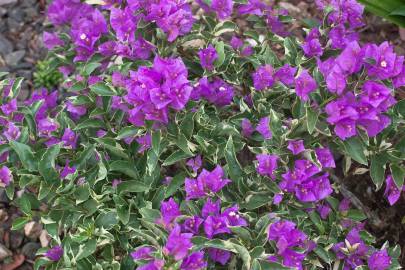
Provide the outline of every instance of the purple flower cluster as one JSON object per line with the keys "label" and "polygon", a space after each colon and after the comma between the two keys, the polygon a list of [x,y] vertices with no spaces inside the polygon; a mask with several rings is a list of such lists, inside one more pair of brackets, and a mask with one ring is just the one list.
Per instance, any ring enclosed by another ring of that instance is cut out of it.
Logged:
{"label": "purple flower cluster", "polygon": [[[270,256],[269,260],[278,262],[280,256],[284,266],[302,269],[302,263],[307,253],[311,251],[315,247],[313,243],[308,241],[307,235],[298,229],[296,228],[296,224],[290,221],[286,220],[279,220],[270,225],[268,235],[268,239],[276,243],[277,251],[277,256]],[[304,251],[297,251],[296,248],[303,250]]]}
{"label": "purple flower cluster", "polygon": [[392,175],[388,175],[386,179],[386,186],[384,194],[384,196],[386,196],[390,205],[392,206],[393,205],[400,199],[402,190],[403,191],[405,191],[405,187],[403,184],[403,186],[399,188],[394,181]]}
{"label": "purple flower cluster", "polygon": [[63,255],[63,251],[64,252],[61,246],[59,245],[55,245],[57,246],[54,246],[45,253],[45,257],[53,261],[59,261]]}
{"label": "purple flower cluster", "polygon": [[318,57],[322,56],[323,52],[323,49],[319,39],[320,37],[320,33],[318,28],[313,28],[308,34],[306,38],[304,43],[302,44],[302,48],[306,57]]}
{"label": "purple flower cluster", "polygon": [[358,34],[356,33],[356,29],[364,25],[362,16],[364,11],[364,7],[355,0],[316,0],[315,2],[320,9],[324,9],[328,6],[332,6],[333,10],[328,17],[328,22],[331,26],[329,34],[331,41],[332,48],[343,48],[350,42],[358,39]]}
{"label": "purple flower cluster", "polygon": [[196,0],[196,1],[201,7],[205,12],[211,13],[215,13],[218,18],[222,20],[226,19],[231,16],[231,15],[233,11],[233,6],[234,4],[232,0],[212,0],[210,5],[206,4],[204,0]]}
{"label": "purple flower cluster", "polygon": [[275,179],[275,175],[274,173],[278,166],[277,161],[278,163],[279,158],[277,155],[261,154],[260,154],[255,157],[258,161],[257,172],[261,175],[270,177],[273,181]]}
{"label": "purple flower cluster", "polygon": [[[174,41],[177,37],[189,33],[193,25],[194,21],[192,14],[190,5],[184,0],[161,0],[157,1],[140,1],[140,8],[143,8],[146,12],[145,19],[148,21],[152,21],[156,22],[157,26],[163,30],[167,34],[169,43],[170,42]],[[133,10],[137,3],[139,5],[138,1],[130,1],[135,3]]]}
{"label": "purple flower cluster", "polygon": [[370,269],[371,270],[385,270],[389,268],[391,264],[391,258],[388,254],[386,249],[378,251],[374,251],[371,255],[368,256],[369,252],[371,248],[367,245],[363,241],[360,236],[360,230],[362,226],[356,226],[349,231],[344,242],[340,242],[336,244],[332,247],[338,259],[344,260],[345,264],[344,269],[347,270],[354,269],[359,266],[363,265],[366,260]]}
{"label": "purple flower cluster", "polygon": [[48,7],[47,14],[48,18],[53,24],[57,26],[65,24],[70,24],[77,19],[81,17],[87,13],[92,9],[90,5],[83,3],[79,0],[54,0]]}
{"label": "purple flower cluster", "polygon": [[212,71],[214,68],[214,61],[218,59],[218,55],[216,49],[211,45],[210,45],[205,49],[200,50],[198,54],[199,56],[202,67],[210,71]]}
{"label": "purple flower cluster", "polygon": [[302,140],[292,140],[288,142],[287,150],[288,148],[292,153],[293,155],[297,155],[305,151],[304,141]]}
{"label": "purple flower cluster", "polygon": [[[230,226],[248,226],[247,221],[240,215],[238,206],[236,205],[226,208],[221,211],[221,203],[220,199],[213,201],[209,197],[206,201],[201,210],[201,214],[188,217],[180,224],[177,219],[182,215],[179,206],[172,197],[167,201],[162,202],[160,211],[162,216],[156,222],[164,227],[169,233],[166,243],[162,250],[164,255],[172,258],[177,262],[182,260],[180,269],[186,270],[193,269],[202,269],[207,266],[207,262],[204,258],[204,251],[189,253],[193,246],[191,240],[193,236],[199,235],[202,227],[205,236],[212,240],[217,235],[231,234]],[[141,269],[161,269],[165,264],[165,260],[155,258],[152,254],[157,250],[151,247],[141,247],[130,254],[134,260],[146,260],[147,264],[143,265]],[[209,257],[215,262],[225,265],[231,256],[230,252],[213,248],[209,248],[208,253]],[[146,268],[149,267],[156,267],[156,263],[160,266],[156,268]],[[167,263],[170,263],[170,258]]]}
{"label": "purple flower cluster", "polygon": [[100,39],[102,35],[108,33],[108,28],[107,23],[102,13],[98,9],[94,9],[90,12],[85,14],[81,17],[73,21],[72,20],[72,24],[70,34],[76,47],[76,55],[73,61],[86,61],[93,55],[96,50],[96,42]]}
{"label": "purple flower cluster", "polygon": [[361,240],[358,228],[353,228],[347,235],[344,242],[340,242],[336,244],[332,247],[338,259],[345,261],[345,269],[353,269],[358,266],[363,265],[363,260],[366,256],[370,248]]}
{"label": "purple flower cluster", "polygon": [[185,189],[187,196],[187,200],[202,198],[215,193],[219,192],[223,187],[231,182],[231,180],[223,178],[223,169],[218,165],[212,172],[206,171],[208,170],[203,169],[196,179],[186,178],[185,183]]}
{"label": "purple flower cluster", "polygon": [[275,82],[280,82],[288,86],[294,85],[294,78],[297,68],[292,67],[286,63],[284,66],[275,71],[271,65],[260,66],[252,76],[255,89],[260,91],[273,86]]}
{"label": "purple flower cluster", "polygon": [[309,99],[309,94],[317,89],[317,87],[318,87],[316,82],[306,69],[303,69],[299,74],[295,81],[295,90],[297,95],[300,99],[304,101],[308,101]]}
{"label": "purple flower cluster", "polygon": [[124,99],[134,108],[129,110],[129,121],[136,126],[143,126],[146,120],[153,120],[158,122],[167,123],[169,110],[171,108],[175,110],[181,110],[189,100],[192,89],[187,78],[188,73],[184,64],[180,58],[172,58],[164,59],[157,56],[154,61],[153,67],[141,67],[135,72],[130,72],[130,78],[126,83],[127,94]]}
{"label": "purple flower cluster", "polygon": [[330,195],[333,191],[330,184],[327,173],[319,174],[321,171],[315,164],[308,160],[296,160],[294,169],[288,171],[282,175],[283,180],[279,184],[280,188],[284,191],[292,193],[295,193],[295,195],[300,201],[305,202],[315,202],[324,199]]}
{"label": "purple flower cluster", "polygon": [[199,81],[195,86],[191,96],[192,100],[198,100],[203,98],[217,106],[221,107],[224,106],[229,105],[232,101],[234,94],[234,88],[219,77],[214,77],[211,81],[206,77],[202,77]]}
{"label": "purple flower cluster", "polygon": [[389,268],[391,264],[391,258],[388,254],[387,250],[385,249],[380,251],[376,251],[369,257],[368,261],[368,265],[370,269],[371,270],[385,270]]}
{"label": "purple flower cluster", "polygon": [[12,173],[11,172],[7,166],[2,166],[0,170],[0,187],[5,187],[9,185],[13,179]]}
{"label": "purple flower cluster", "polygon": [[241,132],[243,136],[249,138],[255,130],[266,140],[268,140],[272,138],[272,133],[270,127],[270,118],[268,117],[264,117],[259,120],[256,129],[254,127],[250,121],[250,120],[246,118],[242,119],[241,126],[242,130]]}
{"label": "purple flower cluster", "polygon": [[350,137],[356,136],[358,126],[364,128],[370,137],[374,137],[383,130],[391,123],[391,119],[384,114],[391,106],[395,104],[395,100],[391,93],[391,91],[384,85],[375,81],[366,81],[363,86],[363,90],[361,94],[357,96],[350,92],[347,93],[343,96],[327,104],[325,108],[328,115],[327,122],[335,126],[334,130],[337,136],[343,140]]}
{"label": "purple flower cluster", "polygon": [[[103,34],[107,34],[108,30],[107,23],[102,12],[96,8],[76,0],[54,0],[50,5],[48,9],[48,17],[53,24],[57,25],[70,24],[71,28],[70,34],[76,49],[76,55],[73,61],[87,61],[96,51],[107,57],[117,55],[133,59],[145,59],[149,58],[154,46],[140,37],[136,37],[135,33],[138,23],[142,19],[151,22],[155,22],[168,36],[170,42],[174,41],[178,36],[186,34],[191,30],[194,20],[192,16],[191,7],[184,1],[169,0],[149,1],[128,1],[128,5],[123,7],[115,5],[116,3],[107,3],[102,7],[109,9],[110,14],[110,24],[116,35],[116,40],[110,40],[101,44],[97,44]],[[63,42],[55,35],[47,32],[44,36],[47,46],[51,48],[55,46],[63,45]],[[121,4],[121,0],[117,3]]]}

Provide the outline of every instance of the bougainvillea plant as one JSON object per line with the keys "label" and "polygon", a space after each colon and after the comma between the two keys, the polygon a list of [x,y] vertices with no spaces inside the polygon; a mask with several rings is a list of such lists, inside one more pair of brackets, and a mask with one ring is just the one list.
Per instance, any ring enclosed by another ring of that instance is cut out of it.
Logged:
{"label": "bougainvillea plant", "polygon": [[366,222],[373,222],[372,215],[357,208],[342,189],[342,178],[369,172],[375,189],[385,188],[385,199],[392,205],[399,199],[404,188],[405,131],[404,126],[405,102],[396,98],[396,89],[405,85],[404,57],[395,54],[388,42],[380,44],[362,44],[356,31],[362,24],[363,7],[354,0],[335,1],[317,0],[317,7],[325,16],[305,31],[305,38],[301,40],[287,30],[293,20],[285,10],[261,0],[152,0],[107,0],[101,1],[55,0],[48,5],[47,16],[54,27],[44,34],[44,42],[50,50],[49,59],[65,77],[58,89],[38,89],[26,101],[16,102],[22,79],[5,79],[1,82],[2,96],[1,115],[2,131],[0,182],[24,214],[13,223],[14,229],[19,229],[32,219],[40,220],[52,238],[49,248],[40,249],[35,269],[178,269],[187,270],[210,269],[369,269],[374,270],[399,269],[400,246],[388,242],[380,246],[365,229]]}

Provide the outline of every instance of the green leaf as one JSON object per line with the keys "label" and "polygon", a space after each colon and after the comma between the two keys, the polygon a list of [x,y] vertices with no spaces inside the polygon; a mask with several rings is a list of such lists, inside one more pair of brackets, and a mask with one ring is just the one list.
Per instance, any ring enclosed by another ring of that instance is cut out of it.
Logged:
{"label": "green leaf", "polygon": [[27,217],[19,217],[15,219],[14,220],[12,224],[12,230],[20,230],[24,228],[25,224],[26,224],[31,220]]}
{"label": "green leaf", "polygon": [[271,198],[270,194],[265,193],[267,194],[253,193],[255,194],[250,194],[246,197],[245,201],[246,200],[245,204],[242,206],[248,210],[253,210],[265,205],[270,204],[271,204]]}
{"label": "green leaf", "polygon": [[79,250],[75,258],[78,261],[85,258],[89,257],[91,255],[96,251],[97,243],[96,239],[92,239],[83,244],[82,243],[79,247]]}
{"label": "green leaf", "polygon": [[89,145],[91,146],[87,146],[78,156],[78,157],[73,163],[76,167],[78,170],[82,168],[86,163],[89,158],[94,154],[95,149],[94,145]]}
{"label": "green leaf", "polygon": [[267,261],[263,260],[260,260],[261,269],[264,270],[290,270],[293,268],[286,267],[280,264],[281,263]]}
{"label": "green leaf", "polygon": [[182,150],[178,150],[174,152],[168,157],[164,160],[162,166],[168,166],[174,164],[179,161],[185,159],[189,158],[193,156],[191,153],[191,155],[183,152]]}
{"label": "green leaf", "polygon": [[180,190],[180,188],[184,183],[185,178],[185,174],[184,173],[180,173],[173,177],[173,178],[170,182],[166,190],[165,194],[165,198],[167,198],[171,196],[179,190]]}
{"label": "green leaf", "polygon": [[51,189],[54,186],[49,185],[46,181],[41,181],[41,182],[38,194],[38,200],[42,200],[50,193]]}
{"label": "green leaf", "polygon": [[387,160],[386,160],[385,156],[379,155],[371,157],[370,174],[372,180],[376,186],[377,190],[380,189],[384,181],[385,172],[385,168]]}
{"label": "green leaf", "polygon": [[237,26],[234,22],[230,21],[224,21],[222,22],[216,26],[216,27],[214,35],[218,37],[223,34],[229,32],[235,32],[236,28],[237,30]]}
{"label": "green leaf", "polygon": [[404,168],[399,166],[395,164],[391,164],[390,167],[391,172],[392,176],[393,179],[395,183],[398,188],[398,189],[402,189],[404,182],[405,175],[405,171]]}
{"label": "green leaf", "polygon": [[361,222],[362,221],[366,219],[367,217],[361,210],[355,209],[349,209],[346,217],[355,221]]}
{"label": "green leaf", "polygon": [[84,75],[88,76],[92,74],[94,70],[98,68],[100,65],[101,67],[101,63],[93,62],[91,62],[86,64],[83,70]]}
{"label": "green leaf", "polygon": [[57,157],[60,151],[60,144],[55,144],[48,148],[42,156],[40,162],[39,160],[38,169],[41,175],[44,177],[45,181],[49,182],[53,182],[58,180],[59,178],[59,173],[56,171],[55,166],[55,160]]}
{"label": "green leaf", "polygon": [[298,53],[297,51],[298,45],[295,39],[291,37],[288,37],[284,39],[284,43],[285,55],[286,59],[290,64],[295,65],[296,65],[297,53]]}
{"label": "green leaf", "polygon": [[229,173],[230,176],[233,181],[237,182],[241,181],[241,179],[243,176],[243,171],[239,162],[236,157],[234,144],[233,140],[234,139],[230,136],[225,147],[225,158],[227,162]]}
{"label": "green leaf", "polygon": [[131,162],[122,160],[116,160],[109,164],[109,167],[110,171],[117,171],[127,175],[128,176],[135,179],[139,179],[139,175],[137,170],[135,166],[136,165]]}
{"label": "green leaf", "polygon": [[218,56],[214,63],[215,67],[219,67],[224,63],[225,59],[225,53],[224,42],[222,41],[220,41],[216,43],[215,48],[217,52]]}
{"label": "green leaf", "polygon": [[147,154],[147,165],[148,175],[152,175],[156,168],[159,160],[159,155],[152,149],[150,149]]}
{"label": "green leaf", "polygon": [[117,95],[113,88],[109,87],[105,82],[100,82],[90,86],[90,89],[91,91],[99,96],[113,96]]}
{"label": "green leaf", "polygon": [[405,16],[405,5],[404,5],[400,7],[396,7],[389,15],[393,16],[394,15],[401,16]]}
{"label": "green leaf", "polygon": [[11,200],[13,200],[14,196],[15,187],[14,186],[14,182],[11,182],[5,189],[7,197]]}
{"label": "green leaf", "polygon": [[37,171],[38,167],[38,164],[32,151],[31,147],[25,144],[17,142],[18,141],[10,141],[9,144],[12,149],[16,152],[23,166],[31,172]]}
{"label": "green leaf", "polygon": [[87,119],[78,124],[74,129],[75,131],[83,129],[94,128],[105,128],[105,124],[102,120],[98,119]]}
{"label": "green leaf", "polygon": [[236,234],[239,238],[246,242],[250,242],[252,238],[252,236],[249,231],[249,230],[242,227],[236,226],[238,227],[230,227],[231,231]]}
{"label": "green leaf", "polygon": [[220,249],[230,251],[239,255],[240,259],[241,258],[243,262],[242,270],[250,270],[251,268],[251,259],[250,255],[248,251],[244,246],[239,243],[233,243],[237,241],[225,240],[216,239],[212,240],[209,240],[203,237],[194,237],[192,240],[196,247],[196,249],[199,249],[203,247],[208,247]]}
{"label": "green leaf", "polygon": [[319,232],[320,235],[323,235],[325,232],[325,226],[324,228],[323,223],[319,215],[316,211],[310,211],[309,214],[310,218],[313,223],[317,228]]}
{"label": "green leaf", "polygon": [[117,138],[116,136],[117,141],[118,140],[124,139],[124,138],[137,136],[142,134],[143,131],[140,129],[132,126],[128,126],[123,128],[119,131]]}
{"label": "green leaf", "polygon": [[160,154],[161,138],[161,133],[160,131],[156,131],[152,133],[152,150],[158,155]]}
{"label": "green leaf", "polygon": [[351,138],[350,138],[343,142],[345,147],[345,149],[349,156],[356,161],[362,164],[367,166],[368,164],[367,159],[365,155],[365,150],[366,150],[364,145],[359,138],[355,137]]}
{"label": "green leaf", "polygon": [[185,135],[187,139],[190,139],[193,134],[194,126],[194,121],[195,113],[187,113],[180,125],[180,131]]}
{"label": "green leaf", "polygon": [[312,134],[316,126],[316,124],[318,120],[319,115],[319,111],[316,111],[316,112],[309,106],[307,106],[306,109],[306,119],[307,129],[310,135],[311,134]]}
{"label": "green leaf", "polygon": [[43,267],[48,264],[49,264],[49,260],[44,258],[39,258],[35,260],[34,266],[34,270],[38,270],[43,268],[41,267]]}
{"label": "green leaf", "polygon": [[394,107],[397,112],[404,117],[405,117],[405,100],[402,100],[398,102]]}
{"label": "green leaf", "polygon": [[28,199],[27,194],[24,193],[22,196],[17,199],[17,203],[21,211],[25,214],[29,216],[32,212],[31,211],[31,204],[29,198]]}
{"label": "green leaf", "polygon": [[19,97],[17,96],[19,95],[22,83],[24,80],[25,79],[21,77],[17,77],[19,78],[16,78],[11,89],[10,94],[12,97],[13,98]]}
{"label": "green leaf", "polygon": [[119,220],[125,225],[126,224],[129,222],[130,215],[131,209],[131,205],[127,205],[129,204],[123,199],[117,196],[115,196],[114,199],[115,205],[116,203],[116,208]]}
{"label": "green leaf", "polygon": [[127,181],[120,183],[117,187],[117,192],[120,193],[133,192],[137,193],[141,193],[149,190],[150,187],[141,182],[137,181]]}
{"label": "green leaf", "polygon": [[95,221],[95,225],[98,227],[102,227],[108,230],[109,229],[110,229],[115,225],[118,223],[117,217],[117,213],[115,211],[111,211],[109,212],[100,214],[96,219]]}
{"label": "green leaf", "polygon": [[68,91],[71,92],[78,92],[86,88],[86,84],[83,82],[77,82],[73,84],[72,87],[70,87]]}

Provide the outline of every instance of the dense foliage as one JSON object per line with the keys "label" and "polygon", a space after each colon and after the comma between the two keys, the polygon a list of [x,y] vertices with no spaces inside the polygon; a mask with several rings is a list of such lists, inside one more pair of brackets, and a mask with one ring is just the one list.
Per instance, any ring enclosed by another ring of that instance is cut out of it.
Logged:
{"label": "dense foliage", "polygon": [[13,228],[18,230],[33,219],[41,220],[52,239],[51,246],[39,252],[35,267],[50,269],[255,269],[399,269],[400,247],[391,242],[375,247],[375,238],[364,230],[365,222],[374,222],[370,214],[355,208],[342,190],[341,179],[352,175],[370,173],[375,189],[385,188],[385,196],[391,205],[398,200],[404,185],[405,131],[404,126],[405,102],[395,99],[395,89],[405,85],[404,56],[397,56],[389,44],[360,44],[356,30],[362,26],[363,7],[354,0],[335,1],[317,0],[318,9],[324,13],[323,21],[307,20],[306,39],[301,41],[286,29],[293,20],[286,11],[259,0],[200,0],[190,3],[184,0],[112,0],[106,1],[55,0],[48,7],[48,18],[57,30],[44,33],[44,42],[51,50],[46,62],[64,75],[64,82],[54,91],[43,88],[34,92],[28,100],[16,102],[22,79],[2,80],[2,134],[0,179],[9,196],[25,215],[14,221]]}

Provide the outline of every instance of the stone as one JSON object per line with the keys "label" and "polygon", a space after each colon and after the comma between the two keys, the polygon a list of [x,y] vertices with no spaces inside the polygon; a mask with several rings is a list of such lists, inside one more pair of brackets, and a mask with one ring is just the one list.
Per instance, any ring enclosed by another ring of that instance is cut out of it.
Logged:
{"label": "stone", "polygon": [[4,57],[5,56],[13,51],[13,46],[11,42],[5,37],[1,34],[0,35],[0,55],[1,53]]}
{"label": "stone", "polygon": [[4,5],[13,4],[17,3],[17,0],[0,0],[0,6]]}
{"label": "stone", "polygon": [[288,14],[300,14],[301,10],[296,6],[290,3],[286,2],[280,2],[279,4],[280,8],[285,9],[290,13]]}
{"label": "stone", "polygon": [[6,210],[4,209],[0,209],[0,222],[5,222],[8,218],[8,214]]}
{"label": "stone", "polygon": [[22,244],[24,239],[24,235],[21,232],[17,231],[12,231],[10,232],[9,241],[9,245],[11,249],[15,249],[19,248]]}
{"label": "stone", "polygon": [[22,254],[26,256],[26,258],[30,260],[34,260],[36,256],[36,253],[41,246],[39,243],[31,242],[29,242],[25,244],[22,249]]}
{"label": "stone", "polygon": [[41,234],[43,226],[39,223],[34,221],[31,221],[24,226],[24,230],[25,236],[31,239],[31,240],[35,240],[38,239]]}
{"label": "stone", "polygon": [[24,13],[22,9],[18,7],[14,8],[9,11],[9,17],[14,19],[15,20],[19,22],[23,22],[25,18]]}
{"label": "stone", "polygon": [[8,65],[12,66],[16,66],[22,59],[25,55],[25,50],[20,50],[13,52],[5,56],[5,61]]}
{"label": "stone", "polygon": [[22,25],[23,24],[18,22],[18,21],[11,17],[8,17],[7,19],[7,23],[8,29],[9,31],[15,33],[19,32],[20,29]]}
{"label": "stone", "polygon": [[0,17],[2,17],[7,14],[7,9],[2,7],[0,7]]}
{"label": "stone", "polygon": [[42,247],[46,247],[49,246],[51,239],[49,235],[46,230],[42,230],[42,231],[39,238],[40,242]]}
{"label": "stone", "polygon": [[12,252],[8,249],[2,244],[0,244],[0,262],[9,257],[12,255]]}
{"label": "stone", "polygon": [[4,188],[0,188],[0,203],[4,203],[8,204],[10,201],[8,197],[7,196],[6,192]]}

